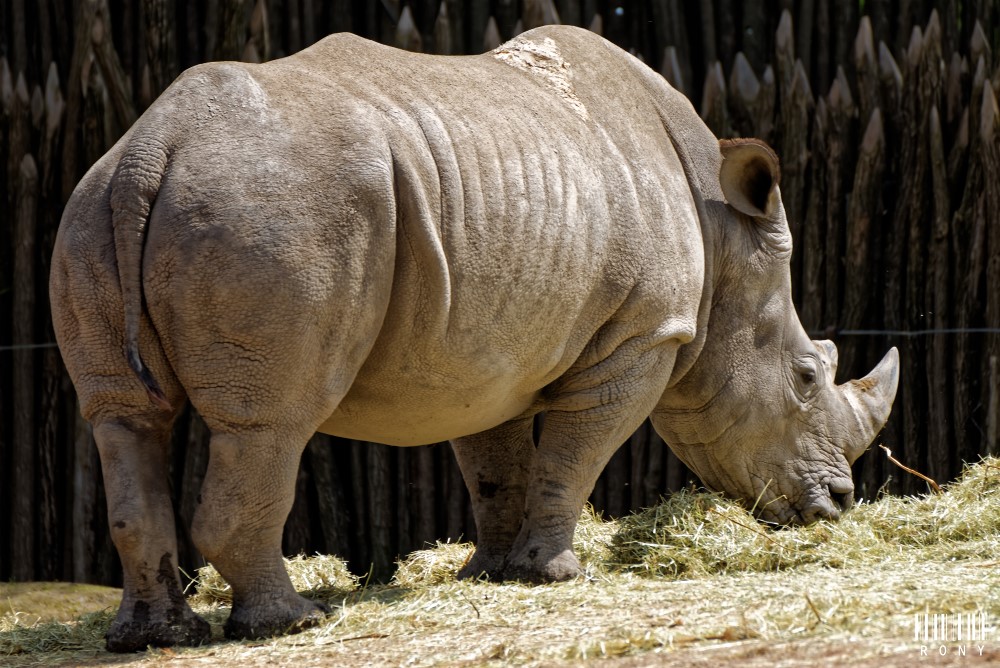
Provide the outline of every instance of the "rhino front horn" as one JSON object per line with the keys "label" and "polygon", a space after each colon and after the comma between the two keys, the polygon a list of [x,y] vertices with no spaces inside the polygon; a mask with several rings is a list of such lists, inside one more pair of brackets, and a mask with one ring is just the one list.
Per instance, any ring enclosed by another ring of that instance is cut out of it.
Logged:
{"label": "rhino front horn", "polygon": [[862,379],[849,381],[842,386],[858,427],[858,441],[848,445],[846,455],[849,462],[853,463],[867,448],[888,419],[897,390],[899,375],[899,356],[898,351],[894,346],[870,373]]}

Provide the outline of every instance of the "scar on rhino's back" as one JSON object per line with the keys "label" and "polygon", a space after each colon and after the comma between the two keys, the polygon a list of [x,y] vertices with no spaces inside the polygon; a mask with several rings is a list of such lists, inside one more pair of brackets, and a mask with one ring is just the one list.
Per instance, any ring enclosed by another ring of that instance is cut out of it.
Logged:
{"label": "scar on rhino's back", "polygon": [[577,115],[584,119],[588,119],[589,115],[586,108],[577,96],[572,83],[572,73],[570,65],[562,56],[555,42],[550,38],[546,37],[537,42],[527,38],[517,37],[495,49],[492,53],[496,59],[514,68],[522,70],[538,78],[558,94]]}

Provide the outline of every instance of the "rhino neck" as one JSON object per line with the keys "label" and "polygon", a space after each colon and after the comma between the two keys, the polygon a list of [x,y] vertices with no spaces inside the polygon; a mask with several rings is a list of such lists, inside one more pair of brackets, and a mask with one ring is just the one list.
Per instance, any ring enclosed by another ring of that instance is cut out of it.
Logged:
{"label": "rhino neck", "polygon": [[694,339],[679,349],[665,397],[671,394],[670,388],[677,386],[696,364],[705,346],[711,324],[711,308],[714,298],[722,258],[720,242],[724,236],[718,222],[726,220],[724,199],[718,177],[722,161],[718,140],[704,123],[686,97],[668,85],[663,78],[631,59],[633,72],[646,88],[654,105],[658,109],[659,118],[681,164],[698,214],[704,248],[704,279],[697,320],[697,329]]}
{"label": "rhino neck", "polygon": [[[662,119],[683,169],[697,211],[703,246],[704,268],[703,286],[699,305],[695,337],[679,349],[665,397],[670,394],[670,390],[682,381],[699,359],[707,341],[711,324],[711,314],[717,283],[717,271],[722,260],[719,241],[723,235],[716,221],[724,218],[718,210],[726,207],[716,178],[714,182],[707,174],[717,174],[721,158],[717,145],[717,141],[697,115],[693,113],[693,121],[684,116],[666,114]],[[686,122],[678,122],[677,117],[685,118]],[[706,151],[705,146],[712,148]]]}

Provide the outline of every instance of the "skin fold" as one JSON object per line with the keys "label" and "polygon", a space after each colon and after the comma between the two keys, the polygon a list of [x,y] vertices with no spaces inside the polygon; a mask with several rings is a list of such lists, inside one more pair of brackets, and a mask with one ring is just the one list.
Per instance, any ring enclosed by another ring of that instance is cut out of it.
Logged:
{"label": "skin fold", "polygon": [[[112,534],[126,573],[122,607],[108,634],[109,650],[205,642],[210,632],[181,597],[166,462],[171,424],[188,400],[211,428],[210,459],[191,531],[197,547],[232,585],[234,601],[225,634],[236,639],[295,631],[321,620],[324,610],[296,594],[281,563],[280,542],[302,450],[313,432],[406,446],[451,440],[472,497],[480,544],[459,576],[546,582],[573,578],[580,570],[570,544],[581,507],[612,453],[646,418],[706,485],[747,501],[764,520],[786,523],[837,517],[853,498],[850,467],[888,418],[899,374],[895,349],[864,379],[835,386],[836,348],[807,338],[792,305],[789,268],[791,241],[780,197],[778,158],[758,140],[717,141],[685,98],[637,60],[590,32],[552,25],[531,31],[480,57],[439,57],[402,52],[346,34],[330,36],[299,54],[266,64],[212,63],[187,70],[85,176],[66,207],[52,259],[51,300],[58,342],[101,453]],[[532,440],[532,417],[546,412],[539,442]]]}

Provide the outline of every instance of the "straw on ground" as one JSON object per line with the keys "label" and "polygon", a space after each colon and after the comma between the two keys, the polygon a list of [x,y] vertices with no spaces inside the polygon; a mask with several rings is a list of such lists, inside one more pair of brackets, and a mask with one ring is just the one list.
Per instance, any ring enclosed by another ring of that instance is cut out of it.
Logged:
{"label": "straw on ground", "polygon": [[[910,498],[886,497],[856,506],[838,523],[821,522],[808,527],[774,530],[757,523],[744,508],[715,494],[689,490],[676,493],[657,506],[617,521],[604,521],[589,509],[582,516],[574,542],[587,576],[574,582],[544,586],[454,580],[454,575],[470,556],[472,545],[443,543],[403,558],[391,584],[362,586],[339,559],[327,556],[291,559],[286,563],[297,587],[328,602],[335,611],[324,625],[299,635],[258,642],[216,643],[204,648],[148,651],[137,660],[228,663],[235,665],[366,662],[381,665],[430,665],[572,664],[592,658],[632,655],[674,659],[759,646],[763,657],[778,647],[804,652],[848,652],[854,662],[865,659],[891,666],[893,657],[913,657],[915,616],[927,613],[985,613],[1000,616],[1000,460],[988,459],[967,468],[961,478],[938,494]],[[0,618],[0,655],[11,663],[76,662],[104,657],[102,636],[113,614],[106,610],[69,623],[35,623],[28,615],[13,611]],[[192,605],[211,622],[218,640],[231,598],[226,583],[209,567],[199,570]],[[983,647],[984,657],[1000,657],[999,635]]]}

